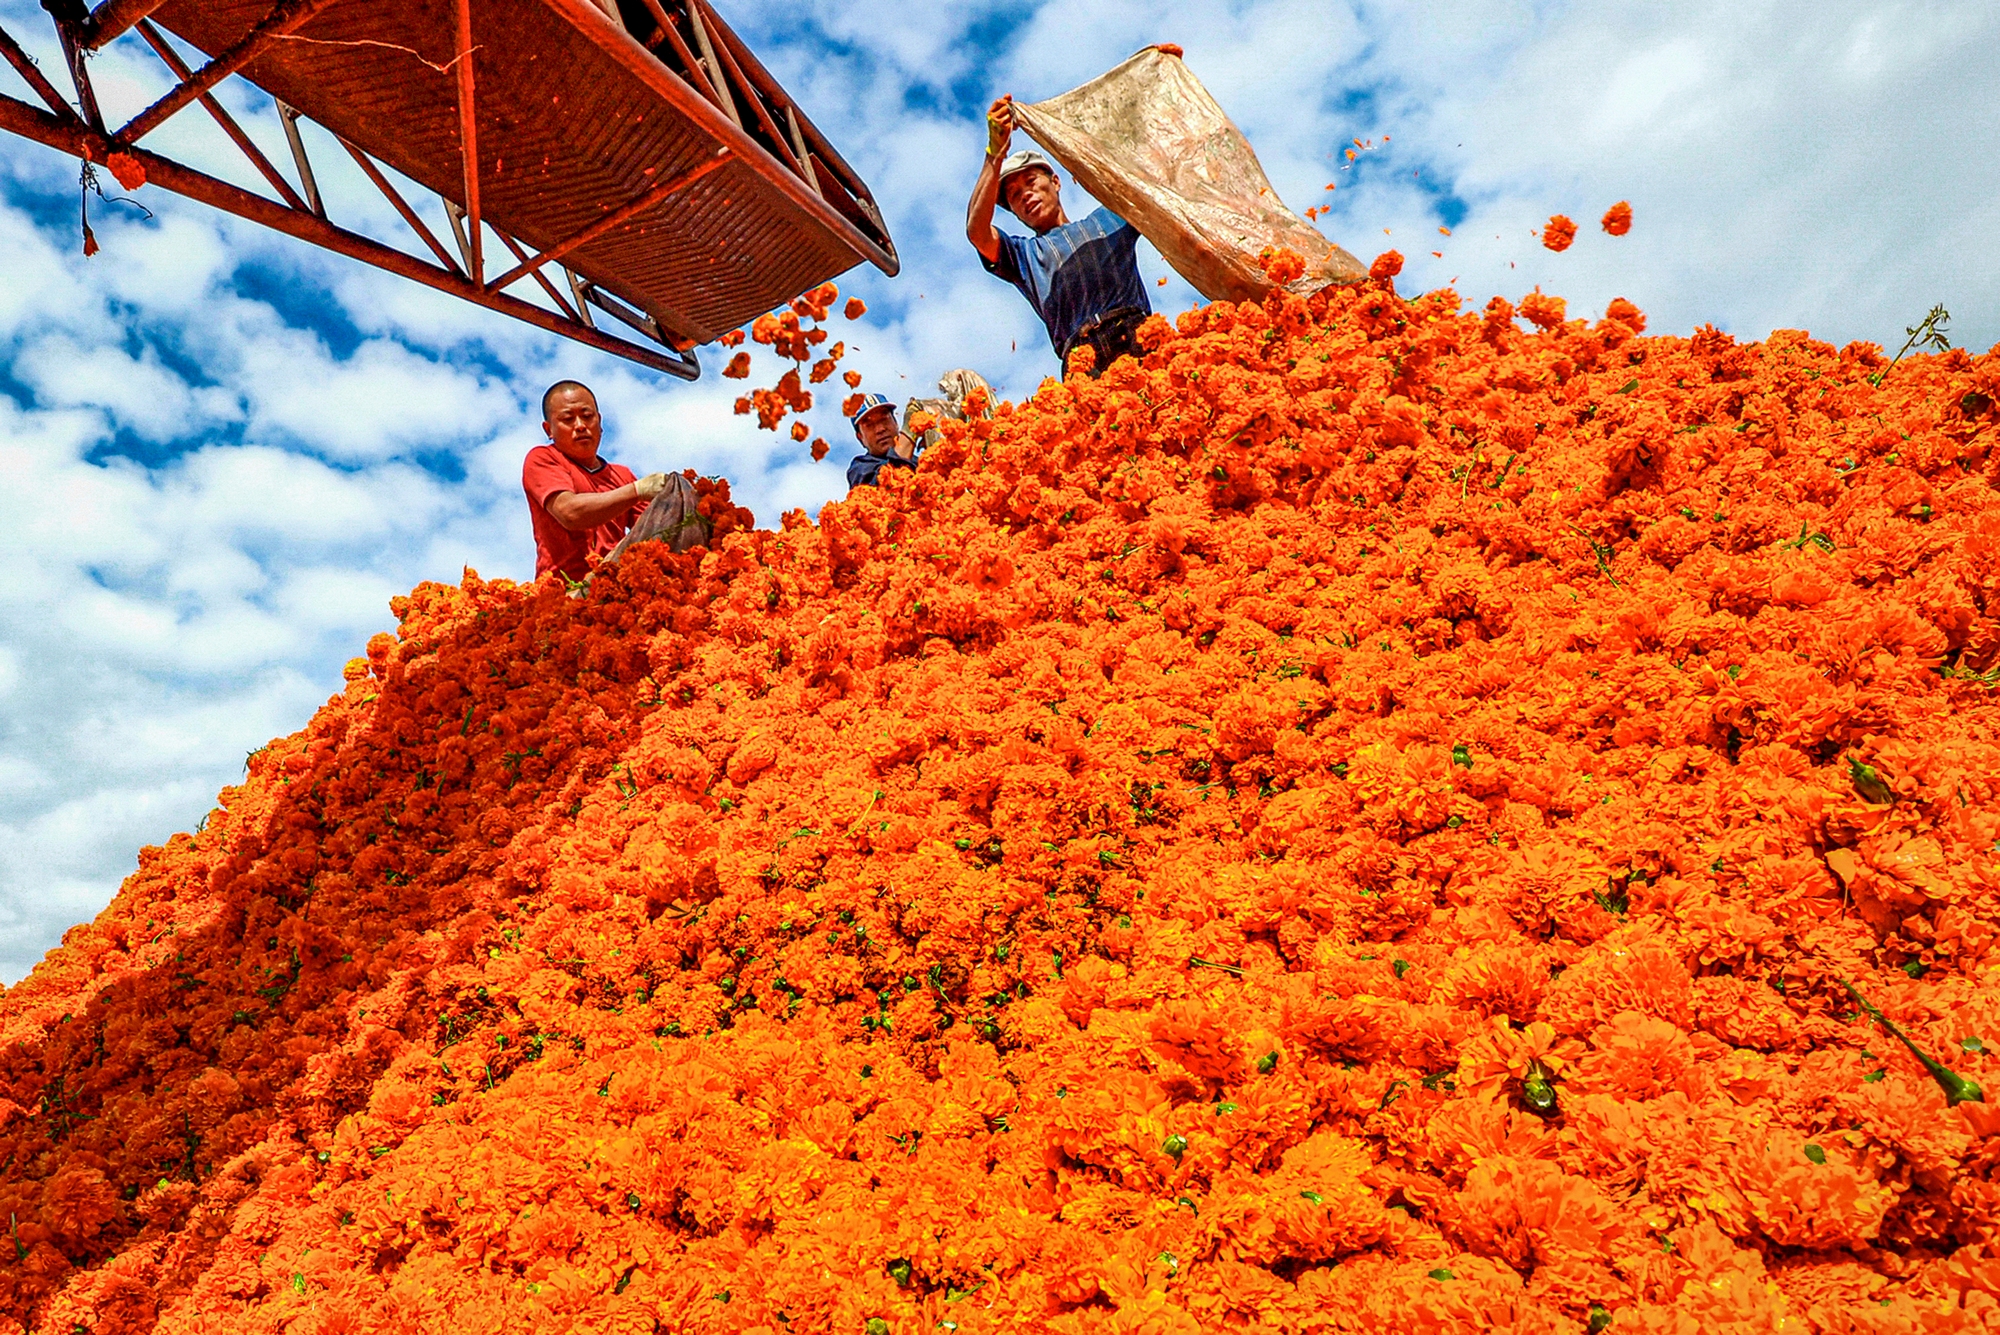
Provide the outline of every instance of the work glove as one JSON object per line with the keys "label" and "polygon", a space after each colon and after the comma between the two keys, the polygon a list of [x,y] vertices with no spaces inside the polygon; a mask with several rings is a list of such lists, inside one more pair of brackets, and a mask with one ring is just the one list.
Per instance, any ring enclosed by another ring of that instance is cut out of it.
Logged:
{"label": "work glove", "polygon": [[989,157],[999,158],[1005,155],[1015,127],[1013,108],[1009,97],[1003,97],[994,102],[989,110],[987,121],[989,135],[987,151]]}
{"label": "work glove", "polygon": [[669,475],[663,472],[654,472],[641,477],[635,481],[634,486],[640,498],[649,501],[655,498],[667,487]]}

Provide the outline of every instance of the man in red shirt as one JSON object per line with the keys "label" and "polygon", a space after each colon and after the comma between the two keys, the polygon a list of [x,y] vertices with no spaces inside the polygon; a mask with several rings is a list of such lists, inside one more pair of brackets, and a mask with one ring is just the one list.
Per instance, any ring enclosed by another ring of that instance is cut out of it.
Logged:
{"label": "man in red shirt", "polygon": [[572,580],[581,580],[588,572],[588,555],[607,556],[654,497],[667,487],[668,475],[660,472],[636,478],[629,469],[599,457],[602,422],[593,392],[577,381],[564,380],[550,387],[543,396],[543,428],[551,442],[528,451],[523,464],[523,485],[529,504],[537,551],[537,577],[554,568]]}

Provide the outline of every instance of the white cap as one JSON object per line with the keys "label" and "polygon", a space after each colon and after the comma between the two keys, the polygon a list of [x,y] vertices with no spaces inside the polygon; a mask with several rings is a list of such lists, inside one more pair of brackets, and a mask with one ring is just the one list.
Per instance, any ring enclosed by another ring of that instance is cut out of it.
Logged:
{"label": "white cap", "polygon": [[1005,208],[1005,184],[1010,177],[1032,169],[1043,169],[1055,175],[1055,169],[1046,157],[1031,150],[1022,150],[1009,155],[1003,163],[998,180],[1000,199]]}

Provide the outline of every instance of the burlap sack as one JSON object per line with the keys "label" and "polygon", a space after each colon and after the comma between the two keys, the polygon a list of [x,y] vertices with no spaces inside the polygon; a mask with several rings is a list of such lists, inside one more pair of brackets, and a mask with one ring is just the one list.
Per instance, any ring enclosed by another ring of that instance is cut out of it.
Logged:
{"label": "burlap sack", "polygon": [[1272,288],[1257,258],[1268,246],[1290,249],[1306,259],[1305,275],[1285,286],[1302,295],[1330,284],[1365,280],[1367,267],[1285,206],[1271,186],[1246,138],[1171,48],[1148,47],[1101,77],[1045,102],[1015,105],[1017,123],[1063,165],[1092,196],[1138,228],[1175,270],[1209,300],[1258,300]]}
{"label": "burlap sack", "polygon": [[684,473],[668,473],[666,488],[659,493],[605,560],[609,563],[616,562],[628,548],[638,543],[656,540],[665,541],[674,552],[684,552],[693,547],[707,544],[711,535],[711,524],[698,510],[696,493],[688,475]]}
{"label": "burlap sack", "polygon": [[[989,385],[978,373],[967,369],[955,369],[942,375],[937,383],[942,397],[912,399],[905,408],[904,423],[907,429],[912,413],[927,412],[935,419],[968,420],[967,400],[977,391],[981,402],[978,417],[990,417],[993,396]],[[938,443],[943,435],[935,426],[921,433],[917,440],[919,450],[926,450]]]}

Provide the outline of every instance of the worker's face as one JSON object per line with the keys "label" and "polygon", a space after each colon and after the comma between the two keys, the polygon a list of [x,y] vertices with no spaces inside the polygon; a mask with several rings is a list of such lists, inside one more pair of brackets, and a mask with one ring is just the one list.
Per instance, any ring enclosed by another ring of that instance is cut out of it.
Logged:
{"label": "worker's face", "polygon": [[589,390],[578,387],[559,390],[549,401],[549,417],[542,425],[550,440],[563,455],[579,463],[590,464],[596,459],[601,439],[601,420],[596,401]]}
{"label": "worker's face", "polygon": [[1060,185],[1054,173],[1044,168],[1032,168],[1010,177],[1006,186],[1008,208],[1022,221],[1039,233],[1048,230],[1061,223]]}
{"label": "worker's face", "polygon": [[897,434],[894,410],[890,405],[883,405],[872,410],[859,419],[856,425],[858,437],[869,454],[879,457],[885,455],[894,443]]}

